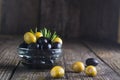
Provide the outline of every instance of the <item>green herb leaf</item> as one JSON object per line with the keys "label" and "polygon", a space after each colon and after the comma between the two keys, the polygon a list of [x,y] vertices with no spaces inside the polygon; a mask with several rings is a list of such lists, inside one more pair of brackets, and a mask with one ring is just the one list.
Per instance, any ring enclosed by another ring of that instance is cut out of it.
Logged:
{"label": "green herb leaf", "polygon": [[35,34],[37,31],[37,26],[35,29]]}
{"label": "green herb leaf", "polygon": [[47,30],[48,29],[44,28],[45,33],[45,37],[47,37]]}
{"label": "green herb leaf", "polygon": [[57,36],[58,38],[58,35],[56,33],[55,31],[52,35],[51,31],[44,27],[44,28],[39,31],[43,34],[43,38],[44,37],[51,39],[52,42]]}
{"label": "green herb leaf", "polygon": [[30,32],[34,34],[33,30],[31,29],[30,28]]}
{"label": "green herb leaf", "polygon": [[55,38],[58,37],[56,33],[57,32],[54,32],[51,38],[51,41],[54,41]]}

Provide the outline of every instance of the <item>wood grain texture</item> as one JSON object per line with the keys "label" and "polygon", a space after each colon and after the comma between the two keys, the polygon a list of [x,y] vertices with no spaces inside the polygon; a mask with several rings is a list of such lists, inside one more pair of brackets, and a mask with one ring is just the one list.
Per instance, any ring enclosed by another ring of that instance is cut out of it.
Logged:
{"label": "wood grain texture", "polygon": [[[50,75],[50,69],[46,70],[35,69],[31,69],[27,68],[21,64],[19,64],[19,60],[20,60],[18,56],[16,47],[22,42],[22,39],[20,37],[10,36],[0,36],[0,79],[3,80],[119,80],[120,78],[120,65],[119,61],[120,57],[119,58],[120,48],[119,50],[120,46],[118,45],[111,45],[113,44],[108,45],[102,44],[92,43],[86,42],[87,46],[84,44],[77,41],[73,41],[69,42],[68,41],[64,41],[63,50],[63,55],[60,59],[59,63],[57,65],[63,66],[64,70],[65,68],[65,73],[66,73],[64,77],[59,79],[53,79]],[[89,77],[83,72],[79,73],[75,73],[71,68],[71,66],[74,62],[78,61],[82,61],[85,65],[85,61],[87,58],[91,58],[91,57],[96,59],[99,61],[99,65],[96,67],[98,72],[98,75],[95,77]]]}
{"label": "wood grain texture", "polygon": [[97,40],[108,41],[106,40],[117,42],[118,36],[118,25],[119,5],[119,0],[75,0],[74,1],[72,0],[48,0],[25,0],[27,1],[22,0],[18,1],[14,0],[3,0],[2,5],[2,21],[1,34],[22,34],[29,30],[31,28],[33,28],[34,29],[37,25],[39,28],[46,27],[56,31],[60,35],[64,38],[69,38],[67,39],[76,38],[82,38],[93,39]]}
{"label": "wood grain texture", "polygon": [[25,0],[27,1],[22,0],[18,1],[14,0],[8,1],[10,0],[3,0],[2,13],[3,13],[2,18],[2,24],[1,33],[6,34],[21,34],[33,27],[35,28],[37,24],[37,20],[38,18],[37,19],[38,13],[38,1],[40,0],[33,0],[35,1],[31,0]]}
{"label": "wood grain texture", "polygon": [[[41,3],[41,20],[40,25],[43,26],[47,26],[56,31],[62,36],[66,38],[74,37],[77,38],[79,37],[80,23],[80,6],[79,8],[80,1],[76,0],[78,1],[75,1],[71,2],[73,1],[62,0],[58,1],[54,0],[42,0]],[[72,33],[72,34],[69,33],[73,32]]]}
{"label": "wood grain texture", "polygon": [[[79,79],[84,80],[90,80],[95,79],[108,80],[106,79],[113,80],[119,80],[120,77],[107,65],[94,55],[93,52],[90,51],[90,50],[80,43],[79,43],[71,42],[73,43],[68,43],[64,44],[63,51],[63,57],[61,59],[61,63],[60,61],[59,65],[63,66],[66,72],[65,76],[66,77],[62,78],[56,80],[81,80]],[[41,79],[44,80],[53,80],[55,79],[51,78],[50,73],[49,74],[50,70],[34,70],[25,68],[24,66],[20,64],[16,71],[15,72],[11,80],[22,80],[20,79],[27,80],[34,80],[32,79],[37,80]],[[91,58],[91,57],[95,58],[99,61],[99,65],[97,66],[98,74],[96,77],[90,77],[86,76],[84,72],[80,73],[79,74],[72,71],[71,66],[73,62],[77,61],[81,61],[85,63],[85,61],[87,58]]]}
{"label": "wood grain texture", "polygon": [[[93,52],[92,52],[82,44],[81,43],[77,43],[73,42],[71,43],[65,44],[65,47],[64,47],[66,51],[64,54],[64,56],[66,63],[65,61],[67,76],[68,76],[68,80],[80,80],[78,79],[85,80],[100,80],[98,79],[103,80],[108,80],[106,79],[111,80],[115,80],[113,79],[118,80],[119,80],[119,77],[116,77],[119,75],[115,74],[114,75],[114,71],[110,69],[108,65],[107,65],[94,55]],[[84,63],[84,65],[87,58],[92,58],[90,57],[97,59],[99,61],[99,65],[96,67],[98,72],[98,75],[97,76],[92,78],[92,77],[85,76],[87,75],[83,72],[78,74],[79,73],[74,73],[71,68],[71,66],[74,62],[79,61],[85,62]]]}
{"label": "wood grain texture", "polygon": [[86,37],[86,38],[94,40],[93,39],[104,41],[112,41],[117,42],[117,38],[118,26],[118,15],[119,11],[118,13],[119,9],[118,11],[119,0],[108,0],[110,1],[104,0],[83,0],[82,3],[84,3],[80,6],[82,6],[81,11],[81,28],[80,30],[82,34],[81,35],[82,37]]}
{"label": "wood grain texture", "polygon": [[85,42],[87,46],[93,50],[97,56],[101,59],[114,70],[116,71],[114,72],[117,72],[120,77],[120,61],[119,63],[120,57],[120,45],[116,45],[108,44],[104,45],[106,44],[95,43]]}
{"label": "wood grain texture", "polygon": [[1,19],[2,15],[2,0],[0,0],[0,33],[1,31],[1,21],[2,17]]}
{"label": "wood grain texture", "polygon": [[119,15],[118,24],[119,22],[118,27],[118,41],[116,42],[120,43],[120,5],[119,8]]}
{"label": "wood grain texture", "polygon": [[9,79],[12,75],[13,72],[19,61],[19,59],[16,51],[17,45],[19,41],[15,39],[14,40],[11,36],[11,38],[3,38],[5,39],[1,38],[0,39],[0,79],[3,80],[9,80]]}

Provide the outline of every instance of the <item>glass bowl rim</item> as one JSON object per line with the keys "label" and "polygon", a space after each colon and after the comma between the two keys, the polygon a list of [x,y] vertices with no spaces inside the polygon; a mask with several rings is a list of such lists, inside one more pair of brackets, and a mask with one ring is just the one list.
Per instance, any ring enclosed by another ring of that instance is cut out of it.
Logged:
{"label": "glass bowl rim", "polygon": [[62,48],[54,49],[35,49],[23,48],[18,47],[17,49],[20,50],[38,50],[42,51],[47,50],[62,50]]}

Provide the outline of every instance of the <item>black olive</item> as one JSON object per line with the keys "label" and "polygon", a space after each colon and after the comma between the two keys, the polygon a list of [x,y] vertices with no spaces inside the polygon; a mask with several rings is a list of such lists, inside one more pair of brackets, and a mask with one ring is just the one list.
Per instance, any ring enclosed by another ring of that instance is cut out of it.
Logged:
{"label": "black olive", "polygon": [[51,39],[47,38],[46,38],[49,44],[53,43],[52,42]]}
{"label": "black olive", "polygon": [[19,47],[20,48],[27,48],[28,46],[28,44],[24,42],[20,44]]}
{"label": "black olive", "polygon": [[99,63],[96,59],[92,58],[88,58],[86,61],[86,65],[89,66],[90,65],[97,66]]}
{"label": "black olive", "polygon": [[56,42],[52,44],[52,49],[60,49],[62,46],[62,44],[57,42]]}
{"label": "black olive", "polygon": [[39,49],[42,50],[43,50],[43,45],[41,44],[39,44]]}
{"label": "black olive", "polygon": [[38,49],[39,48],[39,44],[35,43],[32,43],[28,45],[28,49]]}
{"label": "black olive", "polygon": [[48,38],[43,37],[39,37],[41,38],[38,38],[37,43],[41,45],[49,42]]}
{"label": "black olive", "polygon": [[43,45],[43,49],[51,49],[51,44],[47,43]]}

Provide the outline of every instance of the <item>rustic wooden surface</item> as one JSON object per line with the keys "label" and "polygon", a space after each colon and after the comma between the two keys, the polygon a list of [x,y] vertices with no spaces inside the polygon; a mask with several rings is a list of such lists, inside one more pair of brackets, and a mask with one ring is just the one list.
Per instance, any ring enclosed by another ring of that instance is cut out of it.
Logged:
{"label": "rustic wooden surface", "polygon": [[35,29],[36,25],[41,25],[38,27],[46,27],[56,31],[61,35],[66,38],[72,38],[70,37],[79,38],[87,38],[92,37],[92,39],[95,38],[101,40],[109,40],[117,42],[118,32],[118,24],[119,9],[120,7],[119,6],[120,0],[18,0],[20,1],[14,0],[0,0],[1,1],[2,1],[1,5],[2,7],[2,11],[1,16],[2,14],[2,20],[1,24],[2,24],[0,33],[5,34],[22,34],[31,28]]}
{"label": "rustic wooden surface", "polygon": [[[59,79],[53,79],[50,75],[50,70],[49,70],[29,69],[23,66],[20,62],[20,60],[18,56],[17,49],[18,45],[22,42],[22,38],[13,36],[0,36],[0,80],[120,80],[120,61],[119,63],[120,57],[120,45],[116,44],[106,44],[96,43],[85,41],[78,41],[64,42],[63,51],[63,56],[62,56],[58,65],[60,65],[64,67],[66,73],[64,77]],[[71,64],[76,61],[81,61],[85,63],[85,60],[88,58],[92,58],[90,57],[95,58],[99,61],[99,65],[97,67],[98,75],[95,77],[90,77],[86,76],[84,72],[78,73],[73,72],[71,68]]]}
{"label": "rustic wooden surface", "polygon": [[2,17],[1,19],[2,15],[2,0],[0,0],[0,32],[1,30],[1,21]]}
{"label": "rustic wooden surface", "polygon": [[[110,45],[112,46],[108,45],[104,45],[99,43],[89,43],[87,42],[85,43],[88,48],[92,51],[93,51],[94,54],[105,63],[112,69],[116,72],[117,72],[118,75],[120,75],[120,65],[119,67],[120,63],[119,61],[120,59],[120,46],[118,45]],[[108,53],[110,54],[105,54]]]}
{"label": "rustic wooden surface", "polygon": [[118,27],[118,43],[120,43],[120,6],[119,8],[119,13],[118,24],[119,22]]}
{"label": "rustic wooden surface", "polygon": [[83,32],[83,35],[81,36],[85,37],[85,36],[89,38],[95,38],[99,40],[104,40],[102,41],[109,40],[116,41],[117,43],[118,31],[118,26],[119,22],[118,24],[119,8],[120,8],[119,5],[120,1],[118,0],[108,0],[110,1],[106,0],[82,0],[81,5],[82,9],[81,7],[81,20],[80,18],[81,22],[80,21],[81,25],[81,29],[80,30],[82,34]]}

